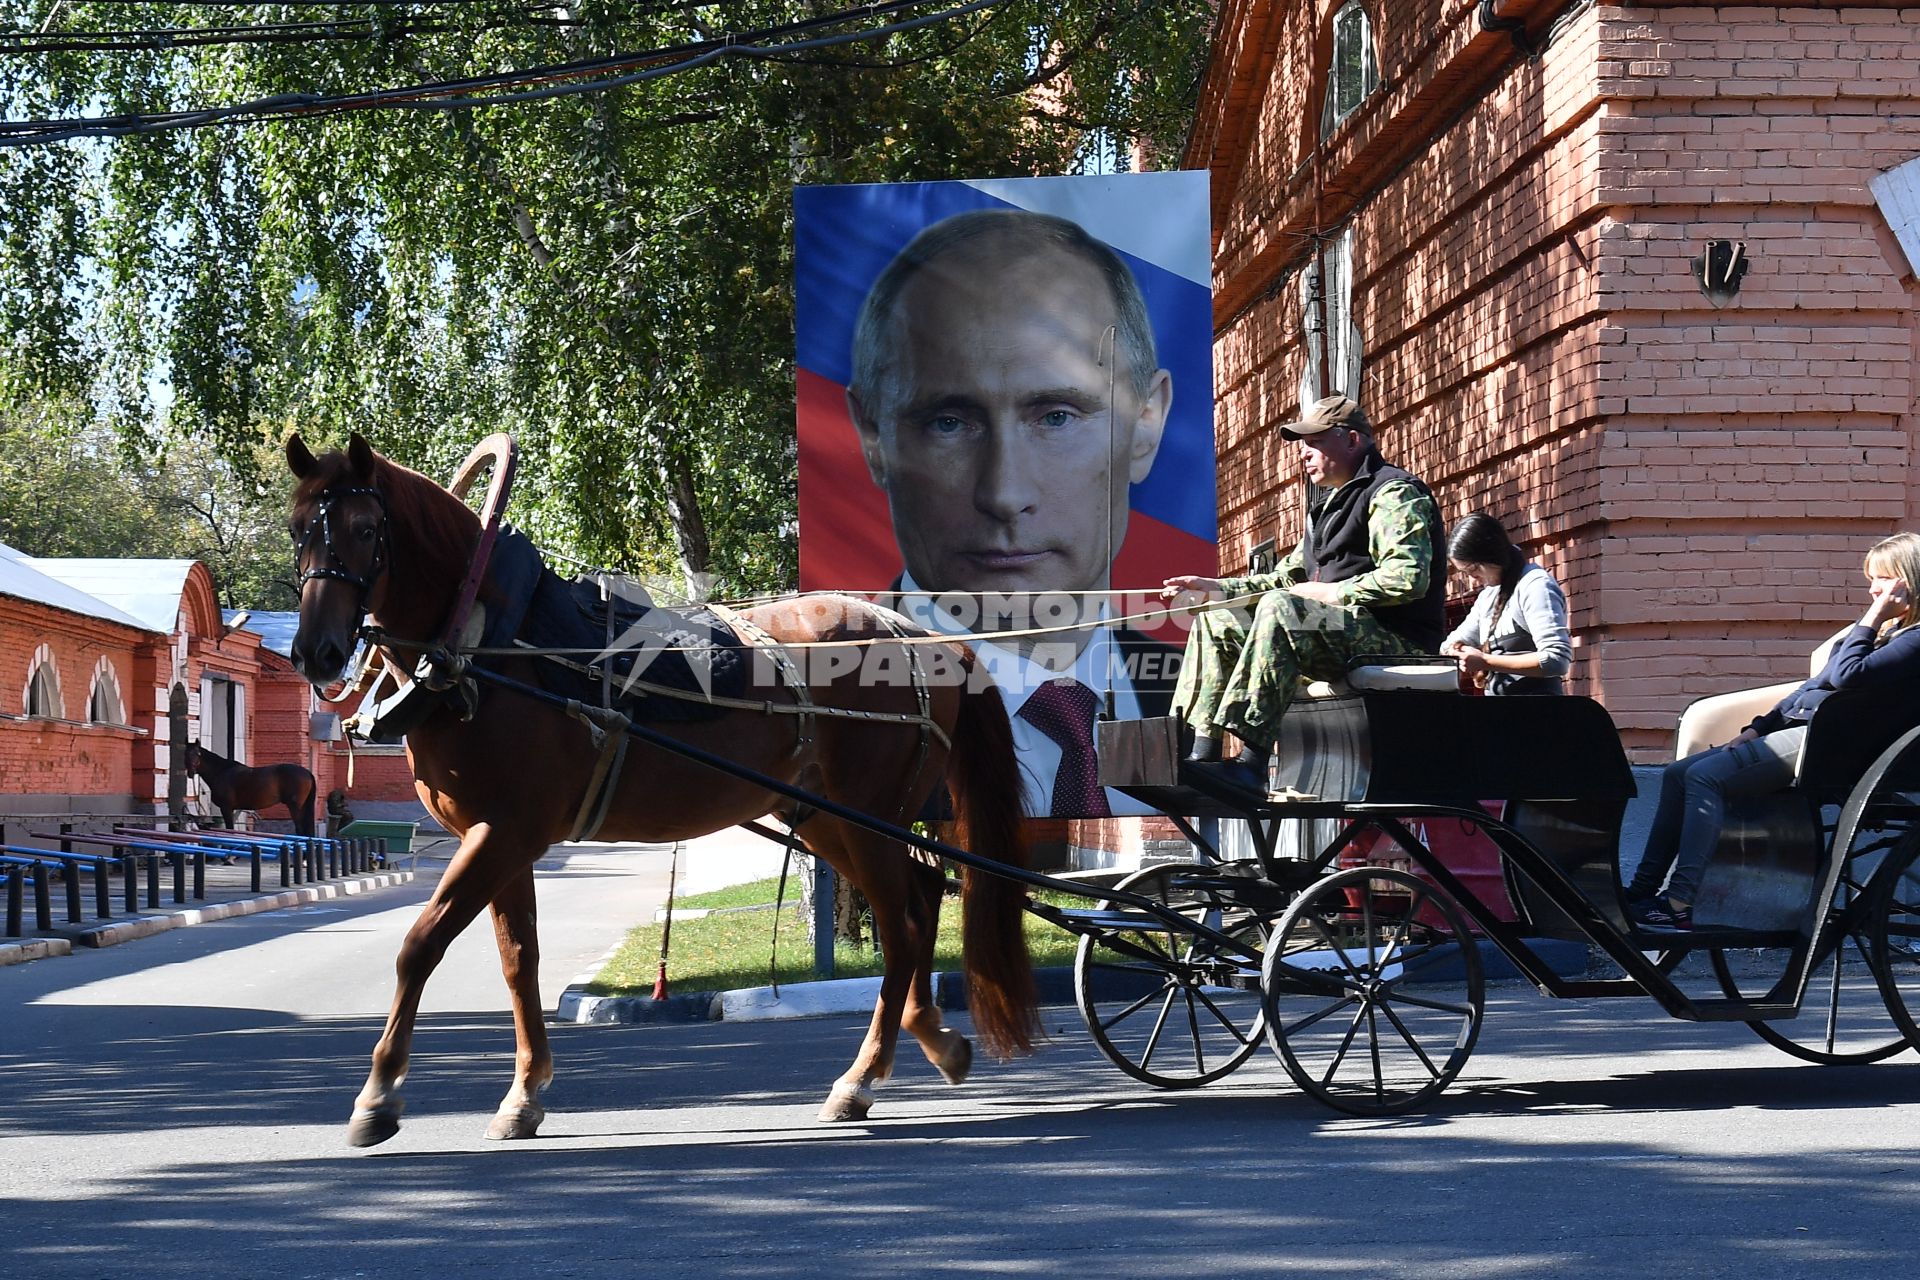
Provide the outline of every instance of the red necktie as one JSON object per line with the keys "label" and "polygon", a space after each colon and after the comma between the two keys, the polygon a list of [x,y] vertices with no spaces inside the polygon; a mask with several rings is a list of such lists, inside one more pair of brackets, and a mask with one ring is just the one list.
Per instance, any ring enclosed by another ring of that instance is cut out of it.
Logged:
{"label": "red necktie", "polygon": [[1018,714],[1060,747],[1061,758],[1053,784],[1050,817],[1103,817],[1112,816],[1103,789],[1099,784],[1093,738],[1093,719],[1098,697],[1092,690],[1070,678],[1063,677],[1041,684],[1022,705]]}

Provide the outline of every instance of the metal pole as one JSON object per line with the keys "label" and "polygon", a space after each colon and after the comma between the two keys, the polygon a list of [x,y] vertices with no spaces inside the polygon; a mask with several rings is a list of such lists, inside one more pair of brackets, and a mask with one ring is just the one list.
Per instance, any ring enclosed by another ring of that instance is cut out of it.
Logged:
{"label": "metal pole", "polygon": [[52,930],[52,920],[48,868],[47,862],[36,860],[33,870],[36,924],[36,929],[44,933]]}
{"label": "metal pole", "polygon": [[816,977],[831,978],[835,971],[835,901],[834,872],[824,859],[814,855],[812,859],[814,867],[814,970]]}
{"label": "metal pole", "polygon": [[674,895],[677,879],[677,864],[681,841],[674,841],[671,851],[669,889],[666,904],[666,912],[658,960],[656,980],[651,997],[657,1001],[666,999],[668,995],[667,972]]}

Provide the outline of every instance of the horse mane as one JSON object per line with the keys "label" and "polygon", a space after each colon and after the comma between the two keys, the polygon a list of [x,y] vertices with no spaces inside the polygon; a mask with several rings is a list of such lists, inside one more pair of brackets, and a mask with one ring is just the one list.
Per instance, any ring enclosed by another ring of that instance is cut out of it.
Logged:
{"label": "horse mane", "polygon": [[202,745],[192,744],[197,747],[197,751],[204,767],[208,763],[213,764],[218,771],[223,772],[234,767],[234,761],[219,754]]}
{"label": "horse mane", "polygon": [[422,545],[419,549],[429,555],[445,554],[449,561],[455,581],[465,572],[467,559],[480,532],[480,519],[470,508],[429,477],[375,453],[375,477],[387,500],[391,521],[417,531]]}

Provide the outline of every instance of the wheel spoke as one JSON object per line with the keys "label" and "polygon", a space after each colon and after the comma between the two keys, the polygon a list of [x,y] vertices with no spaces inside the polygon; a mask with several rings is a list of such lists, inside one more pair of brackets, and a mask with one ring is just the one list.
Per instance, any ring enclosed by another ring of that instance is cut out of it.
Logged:
{"label": "wheel spoke", "polygon": [[1388,1003],[1382,1002],[1379,1007],[1397,1030],[1402,1038],[1427,1069],[1431,1078],[1438,1079],[1441,1074],[1440,1068],[1436,1067],[1410,1031]]}
{"label": "wheel spoke", "polygon": [[1144,1068],[1149,1064],[1157,1047],[1178,989],[1170,986],[1163,1001],[1147,1044],[1140,1060],[1140,1065]]}
{"label": "wheel spoke", "polygon": [[1103,1033],[1108,1031],[1141,1009],[1156,997],[1165,993],[1170,999],[1174,986],[1170,981],[1157,990],[1147,992],[1121,1010],[1112,1017],[1099,1022],[1098,1027]]}
{"label": "wheel spoke", "polygon": [[1351,995],[1344,995],[1318,1011],[1282,1028],[1283,1036],[1290,1037],[1315,1025],[1330,1015],[1351,1004],[1358,1003],[1358,997]]}
{"label": "wheel spoke", "polygon": [[1193,1044],[1194,1066],[1197,1075],[1204,1075],[1206,1071],[1204,1056],[1204,1043],[1201,1035],[1192,987],[1184,990],[1188,1025]]}
{"label": "wheel spoke", "polygon": [[1189,990],[1190,998],[1195,998],[1210,1011],[1216,1020],[1243,1045],[1249,1043],[1249,1038],[1240,1031],[1238,1027],[1206,994],[1203,988],[1195,987]]}
{"label": "wheel spoke", "polygon": [[1338,958],[1349,974],[1356,979],[1364,979],[1364,971],[1355,965],[1343,946],[1329,933],[1320,917],[1315,916],[1310,921],[1315,931]]}
{"label": "wheel spoke", "polygon": [[1367,1016],[1367,1004],[1363,1001],[1359,1001],[1354,1017],[1341,1041],[1340,1045],[1321,1080],[1322,1085],[1330,1085],[1334,1075],[1343,1063],[1359,1030],[1360,1024]]}
{"label": "wheel spoke", "polygon": [[1472,1016],[1474,1011],[1470,1005],[1457,1004],[1411,994],[1396,985],[1390,991],[1392,1001],[1415,1006],[1420,1008],[1462,1016]]}
{"label": "wheel spoke", "polygon": [[1368,1026],[1369,1045],[1376,1101],[1384,1101],[1385,1095],[1380,1049],[1380,1039],[1377,1026],[1377,1017],[1374,1004],[1369,1002],[1366,1009],[1366,1018]]}

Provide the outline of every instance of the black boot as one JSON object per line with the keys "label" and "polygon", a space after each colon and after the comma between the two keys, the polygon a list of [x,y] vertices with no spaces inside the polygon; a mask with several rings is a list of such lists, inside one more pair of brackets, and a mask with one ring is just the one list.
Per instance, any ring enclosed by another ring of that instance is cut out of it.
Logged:
{"label": "black boot", "polygon": [[1184,758],[1188,763],[1218,763],[1221,759],[1221,743],[1218,737],[1195,733],[1190,747]]}

